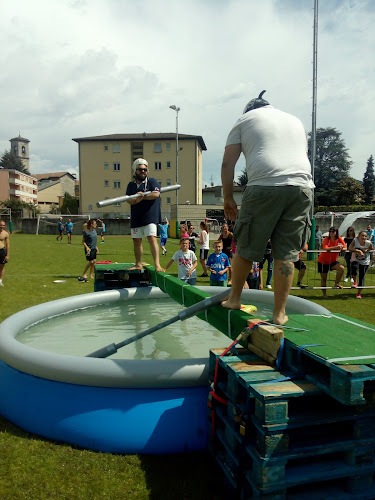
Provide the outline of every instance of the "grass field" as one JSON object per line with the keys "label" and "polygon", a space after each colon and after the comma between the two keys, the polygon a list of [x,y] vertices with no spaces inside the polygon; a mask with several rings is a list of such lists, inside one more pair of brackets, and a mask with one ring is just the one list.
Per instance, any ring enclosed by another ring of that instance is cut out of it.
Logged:
{"label": "grass field", "polygon": [[[69,445],[47,441],[27,433],[0,417],[0,496],[2,500],[35,499],[182,499],[221,499],[221,474],[205,453],[173,456],[129,456],[98,453],[79,449]],[[51,300],[93,291],[94,284],[92,279],[87,283],[78,283],[77,278],[83,271],[85,260],[80,236],[73,235],[73,245],[67,245],[67,241],[59,242],[52,236],[15,234],[11,236],[11,256],[5,270],[4,287],[0,289],[0,320],[30,306]],[[324,301],[320,290],[296,290],[291,293],[321,304],[332,311],[342,313],[375,324],[375,310],[374,305],[375,289],[364,290],[362,300],[356,300],[354,290],[328,291],[329,298]],[[99,260],[110,260],[114,262],[133,262],[132,242],[129,237],[107,237],[104,245],[99,244]],[[165,265],[178,247],[176,240],[168,240],[168,255],[161,258],[161,264]],[[147,243],[144,255],[144,261],[153,263]],[[317,277],[311,268],[308,279],[311,284]],[[208,284],[208,278],[198,278],[197,284]],[[67,280],[62,284],[54,284],[57,279]],[[171,272],[177,274],[177,266],[171,267]],[[198,276],[202,270],[198,265]]]}

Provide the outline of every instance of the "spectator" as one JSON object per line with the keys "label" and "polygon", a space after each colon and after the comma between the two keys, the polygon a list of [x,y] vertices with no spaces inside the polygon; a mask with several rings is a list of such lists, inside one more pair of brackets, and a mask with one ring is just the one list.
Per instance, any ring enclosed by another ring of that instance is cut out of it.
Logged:
{"label": "spectator", "polygon": [[2,280],[4,275],[4,268],[5,264],[9,262],[10,248],[9,233],[5,229],[5,221],[0,219],[0,287],[3,287],[4,285]]}
{"label": "spectator", "polygon": [[375,230],[373,229],[372,228],[370,224],[368,224],[367,227],[367,238],[371,243],[375,243]]}
{"label": "spectator", "polygon": [[[229,229],[229,225],[225,221],[222,225],[222,231],[219,237],[219,240],[221,240],[223,244],[223,253],[226,254],[229,260],[231,266],[233,255],[232,251],[233,239],[233,234]],[[231,282],[231,268],[229,268],[228,273],[228,284],[232,283]]]}
{"label": "spectator", "polygon": [[99,228],[101,232],[101,243],[104,243],[104,237],[106,230],[106,225],[103,220],[99,219],[98,220],[97,222],[100,224]]}
{"label": "spectator", "polygon": [[347,269],[346,277],[344,278],[344,282],[348,282],[349,278],[353,283],[355,280],[355,275],[352,276],[351,264],[352,258],[352,252],[348,250],[350,246],[355,237],[355,233],[354,229],[351,225],[347,230],[345,239],[344,240],[347,247],[347,251],[345,253],[345,258]]}
{"label": "spectator", "polygon": [[257,289],[262,290],[263,288],[263,276],[262,269],[259,262],[253,262],[252,268],[245,282],[245,284],[244,288],[247,289]]}
{"label": "spectator", "polygon": [[72,234],[73,229],[74,225],[71,220],[70,217],[67,222],[65,224],[65,231],[67,235],[68,240],[68,244],[71,244]]}
{"label": "spectator", "polygon": [[343,239],[339,236],[337,228],[331,227],[329,230],[329,236],[323,240],[323,252],[319,254],[318,263],[318,271],[321,275],[321,284],[323,297],[327,298],[326,288],[328,271],[332,270],[336,270],[336,276],[334,288],[342,289],[343,287],[340,282],[345,270],[343,266],[337,261],[340,251],[347,248]]}
{"label": "spectator", "polygon": [[56,239],[58,241],[60,237],[60,241],[62,241],[63,237],[63,234],[64,228],[62,220],[63,220],[60,216],[58,223],[58,233],[59,233]]}
{"label": "spectator", "polygon": [[199,237],[198,236],[198,234],[193,230],[195,229],[193,225],[190,223],[188,223],[188,227],[187,231],[189,236],[189,246],[192,251],[195,252],[196,250],[195,238]]}
{"label": "spectator", "polygon": [[180,250],[176,252],[171,259],[167,264],[165,268],[165,272],[174,263],[172,262],[177,262],[178,266],[178,278],[183,281],[191,285],[196,285],[196,268],[198,263],[197,258],[195,254],[189,247],[189,238],[184,237],[180,239]]}
{"label": "spectator", "polygon": [[260,268],[263,270],[264,265],[267,260],[267,273],[266,286],[267,290],[272,288],[271,282],[272,282],[273,271],[273,267],[274,259],[273,261],[272,250],[271,241],[269,238],[266,248],[265,253],[262,260],[260,264]]}
{"label": "spectator", "polygon": [[207,265],[207,269],[209,269],[211,273],[210,276],[210,286],[218,286],[227,287],[227,272],[230,267],[229,257],[223,252],[223,245],[222,241],[216,241],[213,246],[214,246],[214,252],[208,256]]}
{"label": "spectator", "polygon": [[166,245],[168,237],[168,232],[169,222],[167,217],[165,217],[162,222],[163,223],[159,225],[160,245],[162,249],[162,255],[166,255],[167,253]]}
{"label": "spectator", "polygon": [[97,224],[96,220],[89,220],[87,223],[87,229],[83,233],[82,244],[84,245],[84,249],[87,262],[88,261],[83,272],[82,276],[78,277],[78,281],[83,282],[88,282],[87,272],[90,268],[90,278],[94,278],[94,272],[96,260],[97,253],[99,253],[97,245],[97,235],[96,228]]}
{"label": "spectator", "polygon": [[322,244],[323,236],[321,231],[320,230],[319,225],[316,225],[315,236],[315,248],[316,250],[320,250],[322,248]]}
{"label": "spectator", "polygon": [[295,284],[301,288],[307,288],[307,285],[302,284],[302,281],[306,272],[307,266],[306,268],[306,264],[302,261],[302,253],[306,252],[308,248],[308,244],[306,244],[301,250],[299,254],[299,260],[295,262],[294,263],[294,267],[299,271],[298,273],[297,284]]}
{"label": "spectator", "polygon": [[207,258],[209,250],[209,226],[207,222],[206,222],[201,221],[200,226],[201,230],[199,243],[200,247],[200,262],[202,266],[203,270],[203,274],[199,276],[202,277],[208,277],[206,263]]}
{"label": "spectator", "polygon": [[365,285],[365,277],[370,265],[370,251],[374,250],[374,246],[372,242],[368,238],[368,231],[361,231],[358,235],[358,237],[353,240],[349,248],[352,252],[352,268],[358,268],[359,272],[358,286],[356,282],[353,283],[353,287],[359,286],[358,287],[356,298],[362,299],[362,290]]}

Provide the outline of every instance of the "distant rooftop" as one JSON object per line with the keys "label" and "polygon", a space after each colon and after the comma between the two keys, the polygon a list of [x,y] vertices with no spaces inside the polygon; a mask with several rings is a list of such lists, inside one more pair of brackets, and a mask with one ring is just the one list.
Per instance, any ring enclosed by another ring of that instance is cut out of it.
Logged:
{"label": "distant rooftop", "polygon": [[74,179],[75,179],[75,175],[70,173],[71,172],[64,171],[62,172],[56,172],[40,174],[33,174],[33,175],[38,181],[41,180],[45,179],[47,180],[53,178],[59,178],[64,176],[65,175],[69,175]]}
{"label": "distant rooftop", "polygon": [[[73,138],[72,140],[78,143],[82,142],[95,141],[122,141],[120,140],[129,141],[162,140],[174,140],[176,137],[176,133],[150,133],[142,132],[144,133],[128,134],[114,134],[98,136],[87,137],[79,138]],[[207,150],[205,143],[202,136],[185,134],[178,134],[179,141],[196,139],[199,143],[202,150]]]}

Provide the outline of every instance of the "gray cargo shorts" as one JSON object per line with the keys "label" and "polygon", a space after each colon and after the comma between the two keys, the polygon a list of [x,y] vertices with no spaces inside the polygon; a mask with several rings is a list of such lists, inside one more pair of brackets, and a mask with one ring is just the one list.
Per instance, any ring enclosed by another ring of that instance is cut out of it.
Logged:
{"label": "gray cargo shorts", "polygon": [[273,259],[294,262],[298,260],[300,250],[309,241],[311,230],[311,223],[309,214],[312,201],[312,189],[289,185],[285,186],[248,186],[244,193],[241,208],[237,218],[234,230],[234,238],[237,243],[236,253],[247,260],[259,262],[263,259],[268,239],[271,239]]}

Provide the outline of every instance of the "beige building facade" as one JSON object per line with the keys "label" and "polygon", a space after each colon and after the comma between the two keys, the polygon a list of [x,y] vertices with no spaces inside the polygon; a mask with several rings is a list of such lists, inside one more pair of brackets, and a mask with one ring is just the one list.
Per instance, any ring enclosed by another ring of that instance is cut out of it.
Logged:
{"label": "beige building facade", "polygon": [[49,213],[52,209],[52,211],[56,210],[60,207],[66,193],[70,194],[73,198],[75,195],[75,185],[76,181],[75,176],[66,171],[64,172],[57,172],[41,174],[34,174],[38,182],[38,203],[41,213]]}
{"label": "beige building facade", "polygon": [[[89,213],[93,216],[130,215],[130,205],[126,203],[108,206],[103,209],[97,209],[96,202],[114,198],[125,195],[128,183],[133,180],[132,165],[133,161],[138,158],[144,158],[148,161],[149,169],[149,176],[157,179],[162,187],[176,184],[176,134],[170,133],[144,133],[142,134],[119,134],[78,138],[73,139],[79,145],[80,205],[80,213]],[[181,186],[178,197],[180,204],[202,204],[202,151],[207,149],[202,136],[179,134],[178,139],[179,146],[178,163],[178,182]],[[170,215],[172,205],[176,204],[176,191],[171,191],[161,196],[163,215]]]}
{"label": "beige building facade", "polygon": [[4,201],[10,199],[15,199],[36,205],[38,196],[38,183],[36,178],[17,170],[7,169],[0,169],[0,201]]}

